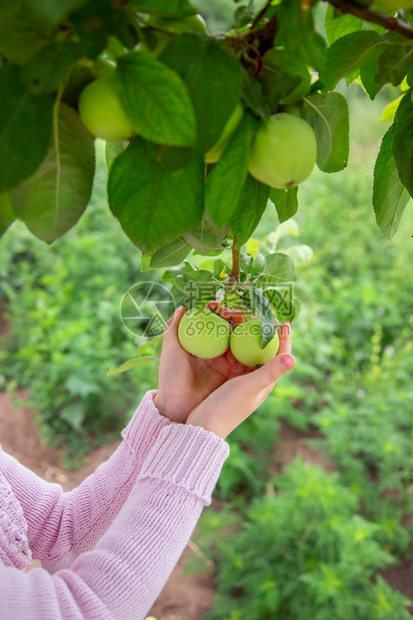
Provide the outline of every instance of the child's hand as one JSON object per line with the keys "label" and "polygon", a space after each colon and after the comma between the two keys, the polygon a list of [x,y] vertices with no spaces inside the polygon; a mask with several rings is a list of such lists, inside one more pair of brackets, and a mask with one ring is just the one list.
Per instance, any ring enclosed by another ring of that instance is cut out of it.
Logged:
{"label": "child's hand", "polygon": [[[195,357],[186,352],[181,346],[178,339],[178,328],[179,322],[185,312],[185,308],[179,308],[168,322],[168,326],[164,334],[159,373],[159,388],[154,401],[161,414],[173,421],[185,423],[190,413],[218,388],[235,377],[241,377],[257,371],[238,362],[234,357],[229,349],[222,356],[207,360]],[[284,324],[280,330],[280,343],[279,354],[291,352],[290,337],[290,328],[289,324]]]}
{"label": "child's hand", "polygon": [[186,423],[200,426],[224,439],[262,404],[267,397],[272,391],[276,383],[283,375],[294,367],[295,361],[292,355],[279,354],[270,361],[250,373],[245,377],[237,377],[228,381],[213,392],[189,414]]}
{"label": "child's hand", "polygon": [[275,357],[259,368],[251,371],[247,376],[240,376],[230,379],[213,392],[191,412],[187,419],[187,424],[201,426],[221,437],[225,438],[252,413],[260,406],[270,393],[281,376],[295,366],[295,360],[291,353],[290,324],[283,324],[279,330],[280,342],[279,352]]}
{"label": "child's hand", "polygon": [[219,357],[207,360],[198,358],[188,353],[181,347],[178,337],[178,325],[185,312],[185,308],[181,307],[177,309],[167,323],[167,328],[164,333],[159,372],[159,387],[154,401],[161,414],[173,421],[185,423],[190,412],[209,395],[231,377],[241,375],[251,371],[251,369],[239,363],[234,357],[229,349],[225,354]]}

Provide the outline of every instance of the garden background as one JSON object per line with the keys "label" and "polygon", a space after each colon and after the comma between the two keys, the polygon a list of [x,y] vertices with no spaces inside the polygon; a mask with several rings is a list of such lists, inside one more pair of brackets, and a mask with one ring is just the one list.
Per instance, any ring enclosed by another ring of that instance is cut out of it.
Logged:
{"label": "garden background", "polygon": [[[213,506],[205,511],[184,558],[186,567],[199,575],[185,580],[178,565],[180,590],[162,594],[153,611],[160,618],[247,620],[352,620],[402,620],[410,617],[413,595],[412,529],[413,465],[413,315],[412,310],[413,210],[409,204],[395,238],[390,243],[376,227],[371,202],[372,171],[382,137],[390,122],[379,122],[384,109],[400,90],[386,88],[372,103],[357,83],[345,89],[351,110],[351,156],[348,169],[334,176],[315,171],[300,188],[300,210],[294,218],[279,226],[276,210],[267,210],[247,249],[253,256],[261,247],[286,251],[294,259],[299,277],[293,288],[302,308],[293,325],[293,350],[297,363],[293,372],[284,377],[264,405],[230,437],[231,452],[215,492]],[[0,428],[8,428],[11,450],[33,467],[39,445],[33,436],[36,431],[47,448],[37,454],[43,475],[69,486],[115,448],[119,434],[147,389],[156,387],[156,363],[109,377],[106,370],[136,356],[136,341],[121,323],[119,307],[122,296],[136,281],[161,281],[162,270],[141,271],[140,252],[128,241],[106,206],[106,173],[102,142],[97,142],[98,169],[91,205],[75,229],[49,246],[34,238],[21,223],[13,224],[0,242],[0,299],[3,331],[0,359],[0,387],[3,406]],[[211,32],[229,27],[233,2],[200,0],[193,3],[204,12]],[[15,443],[18,424],[26,429],[26,448]]]}

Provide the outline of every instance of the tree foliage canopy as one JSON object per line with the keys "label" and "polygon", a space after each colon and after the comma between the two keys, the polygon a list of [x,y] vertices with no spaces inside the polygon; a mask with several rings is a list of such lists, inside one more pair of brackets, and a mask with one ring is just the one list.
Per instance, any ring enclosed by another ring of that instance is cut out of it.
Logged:
{"label": "tree foliage canopy", "polygon": [[[108,195],[110,207],[126,234],[144,252],[153,255],[153,266],[178,265],[192,248],[204,255],[218,250],[235,238],[238,245],[246,242],[258,224],[270,196],[283,223],[298,209],[297,187],[286,189],[270,188],[248,174],[248,159],[257,126],[277,112],[287,112],[301,116],[314,130],[317,142],[317,166],[325,173],[339,172],[347,166],[349,151],[349,118],[347,100],[336,88],[340,80],[359,81],[372,100],[385,85],[402,86],[404,90],[392,124],[382,142],[374,172],[373,204],[378,225],[389,239],[393,236],[413,189],[413,96],[413,11],[395,11],[368,0],[289,0],[269,1],[257,11],[253,2],[234,4],[234,22],[231,31],[210,35],[192,31],[176,33],[151,25],[148,15],[175,21],[196,14],[196,9],[186,0],[4,0],[0,9],[0,233],[18,216],[37,237],[51,243],[74,226],[88,205],[94,177],[94,138],[83,125],[78,114],[79,95],[87,85],[108,70],[108,61],[112,61],[117,92],[135,133],[129,140],[106,143],[109,172]],[[206,164],[203,156],[218,140],[239,102],[244,108],[243,117],[218,163]],[[322,8],[326,9],[323,32],[316,29]],[[166,39],[159,54],[158,37]]]}

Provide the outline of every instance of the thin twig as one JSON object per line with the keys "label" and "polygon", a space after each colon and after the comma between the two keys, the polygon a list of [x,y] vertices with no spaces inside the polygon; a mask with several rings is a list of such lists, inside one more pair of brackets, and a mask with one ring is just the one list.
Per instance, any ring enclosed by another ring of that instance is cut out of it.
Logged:
{"label": "thin twig", "polygon": [[261,10],[256,16],[253,21],[250,28],[252,30],[259,22],[271,5],[272,4],[272,0],[268,0],[267,2]]}
{"label": "thin twig", "polygon": [[413,31],[411,25],[402,21],[397,18],[361,5],[353,0],[323,0],[339,10],[343,13],[351,14],[370,23],[373,23],[383,27],[387,30],[395,32],[408,39],[413,39]]}
{"label": "thin twig", "polygon": [[232,252],[232,270],[229,277],[229,281],[232,283],[238,283],[240,278],[240,250],[236,249],[237,239],[236,235],[234,233],[233,237]]}

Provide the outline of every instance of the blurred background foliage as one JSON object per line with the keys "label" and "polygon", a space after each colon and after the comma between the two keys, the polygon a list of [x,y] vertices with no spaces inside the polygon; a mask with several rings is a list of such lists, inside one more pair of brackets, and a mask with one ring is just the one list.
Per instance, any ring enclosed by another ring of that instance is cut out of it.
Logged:
{"label": "blurred background foliage", "polygon": [[[397,235],[390,243],[377,228],[371,205],[372,170],[382,136],[389,124],[379,122],[383,108],[396,94],[387,90],[371,102],[358,84],[342,89],[349,101],[351,124],[351,157],[348,168],[338,175],[325,175],[316,170],[299,189],[300,208],[287,234],[278,240],[277,250],[286,250],[297,243],[311,247],[314,257],[301,268],[296,256],[299,279],[294,288],[302,309],[293,327],[294,354],[298,363],[259,410],[230,437],[231,453],[217,486],[215,510],[206,511],[197,530],[196,543],[213,564],[218,593],[211,618],[274,620],[325,619],[404,620],[409,602],[379,577],[379,570],[411,556],[413,443],[413,315],[412,310],[413,210],[409,204]],[[107,369],[137,355],[137,342],[121,323],[119,309],[122,296],[135,282],[161,279],[161,270],[141,272],[140,253],[125,237],[106,207],[106,173],[101,143],[97,145],[99,170],[90,207],[74,230],[48,247],[26,232],[24,225],[15,223],[0,242],[0,305],[8,327],[0,359],[0,389],[26,388],[46,440],[53,445],[66,447],[66,465],[82,462],[78,458],[96,445],[118,437],[146,390],[157,386],[157,364],[145,366],[108,378]],[[282,424],[298,429],[320,456],[320,466],[297,461],[283,469],[275,458]],[[233,2],[197,0],[193,3],[205,14],[211,32],[225,31],[232,21]],[[268,210],[246,249],[254,254],[279,227],[275,209]],[[191,568],[206,568],[202,559]]]}

